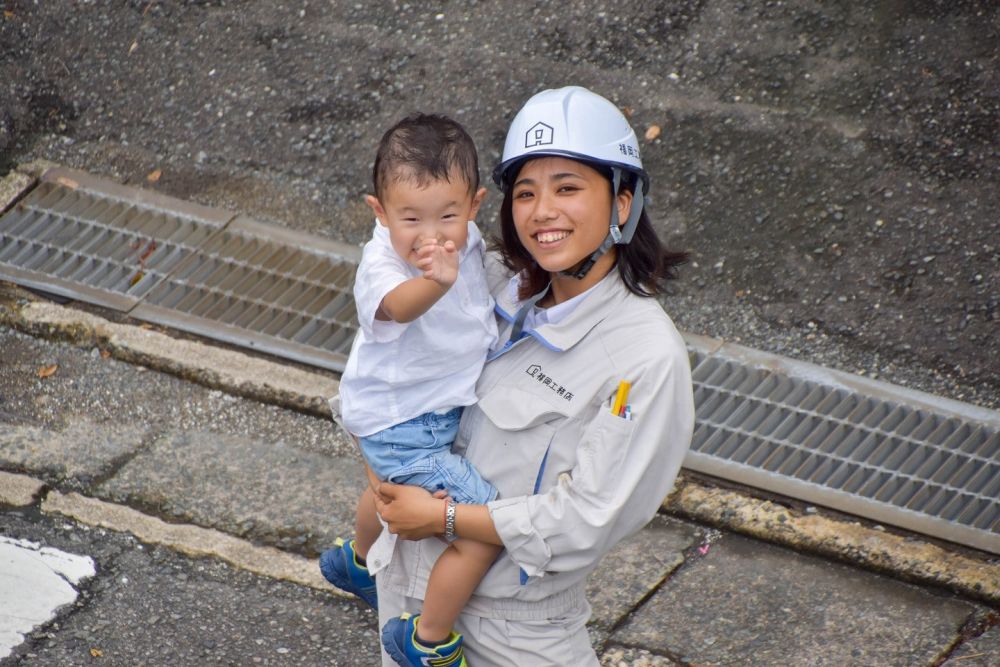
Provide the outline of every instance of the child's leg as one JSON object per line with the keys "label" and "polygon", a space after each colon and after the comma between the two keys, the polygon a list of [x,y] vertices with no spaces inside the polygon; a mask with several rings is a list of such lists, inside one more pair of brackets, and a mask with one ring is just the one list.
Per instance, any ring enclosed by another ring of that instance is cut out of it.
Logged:
{"label": "child's leg", "polygon": [[378,519],[374,501],[374,496],[371,487],[367,487],[359,499],[356,512],[355,531],[355,552],[362,558],[367,558],[368,552],[380,534],[382,526]]}
{"label": "child's leg", "polygon": [[481,580],[503,547],[461,538],[453,541],[436,562],[431,572],[417,629],[418,639],[427,646],[447,641],[456,620]]}

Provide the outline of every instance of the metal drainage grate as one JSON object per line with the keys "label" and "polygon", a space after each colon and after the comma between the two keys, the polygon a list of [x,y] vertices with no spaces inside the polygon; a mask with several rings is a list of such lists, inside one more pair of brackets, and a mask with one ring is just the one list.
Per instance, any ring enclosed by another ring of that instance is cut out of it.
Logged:
{"label": "metal drainage grate", "polygon": [[357,326],[352,288],[356,263],[344,258],[345,247],[313,237],[270,227],[241,216],[201,247],[148,295],[130,314],[140,319],[152,321],[330,368],[343,369]]}
{"label": "metal drainage grate", "polygon": [[256,222],[228,211],[214,209],[120,185],[79,172],[60,168],[48,171],[34,190],[0,218],[0,278],[122,311],[134,317],[338,371],[342,370],[357,326],[352,294],[353,275],[360,256],[360,249]]}
{"label": "metal drainage grate", "polygon": [[56,168],[46,173],[38,187],[0,219],[0,277],[17,283],[121,310],[128,310],[195,248],[233,217],[233,213],[205,207],[127,188],[77,172]]}
{"label": "metal drainage grate", "polygon": [[711,348],[704,339],[690,338],[696,407],[696,431],[684,467],[1000,554],[1000,415],[994,412],[728,344]]}

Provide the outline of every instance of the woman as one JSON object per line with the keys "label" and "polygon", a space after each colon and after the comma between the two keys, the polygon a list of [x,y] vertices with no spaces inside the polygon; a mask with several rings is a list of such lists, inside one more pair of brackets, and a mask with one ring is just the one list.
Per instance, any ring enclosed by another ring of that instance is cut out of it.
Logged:
{"label": "woman", "polygon": [[[514,118],[494,179],[504,192],[501,214],[500,261],[489,266],[500,329],[500,346],[492,351],[477,386],[478,404],[465,410],[455,446],[500,491],[500,499],[485,505],[454,505],[417,487],[382,484],[376,489],[379,514],[399,538],[390,564],[377,577],[380,626],[408,609],[418,609],[430,567],[446,545],[431,536],[459,536],[505,547],[458,621],[469,665],[598,665],[585,626],[591,612],[584,594],[585,579],[609,550],[649,521],[672,486],[691,438],[694,415],[689,363],[684,342],[654,296],[685,256],[664,252],[643,208],[648,183],[633,130],[614,104],[583,88],[571,87],[535,94]],[[383,652],[383,665],[394,665]]]}

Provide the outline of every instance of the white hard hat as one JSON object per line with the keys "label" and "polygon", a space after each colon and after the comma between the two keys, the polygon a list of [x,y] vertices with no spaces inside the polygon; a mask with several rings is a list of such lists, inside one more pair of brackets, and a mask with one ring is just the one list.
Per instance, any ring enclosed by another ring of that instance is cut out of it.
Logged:
{"label": "white hard hat", "polygon": [[609,168],[612,176],[612,190],[617,193],[623,171],[635,175],[634,194],[629,217],[623,226],[619,224],[617,207],[613,202],[610,213],[609,232],[603,243],[580,265],[568,273],[578,278],[585,276],[597,259],[615,245],[624,245],[631,241],[643,208],[647,201],[644,194],[649,188],[649,177],[643,168],[636,134],[623,114],[611,101],[583,87],[570,86],[539,92],[528,100],[514,118],[507,135],[501,161],[493,171],[493,181],[505,191],[510,185],[510,180],[524,161],[534,157],[553,156],[565,157]]}
{"label": "white hard hat", "polygon": [[514,118],[507,135],[501,161],[492,174],[498,186],[503,187],[511,169],[527,157],[562,156],[611,167],[617,167],[638,175],[648,190],[648,176],[643,169],[637,137],[624,115],[613,103],[585,88],[576,85],[539,92],[528,100]]}

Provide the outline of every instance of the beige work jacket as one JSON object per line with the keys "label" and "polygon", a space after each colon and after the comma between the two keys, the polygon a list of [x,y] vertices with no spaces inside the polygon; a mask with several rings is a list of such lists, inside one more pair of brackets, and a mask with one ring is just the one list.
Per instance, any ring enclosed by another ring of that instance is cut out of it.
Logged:
{"label": "beige work jacket", "polygon": [[[508,340],[519,304],[513,302],[495,262],[489,268],[503,347],[492,353],[477,385],[478,404],[466,408],[453,450],[464,455],[499,491],[501,498],[487,505],[505,547],[467,607],[466,613],[512,619],[546,618],[582,603],[584,581],[608,550],[650,521],[673,484],[693,434],[694,412],[689,360],[683,340],[657,300],[631,295],[613,269],[561,323],[543,325],[514,342]],[[430,568],[445,546],[437,538],[416,542],[398,541],[391,562],[379,576],[379,585],[422,599]],[[611,402],[621,380],[630,381],[631,421],[611,413]]]}

